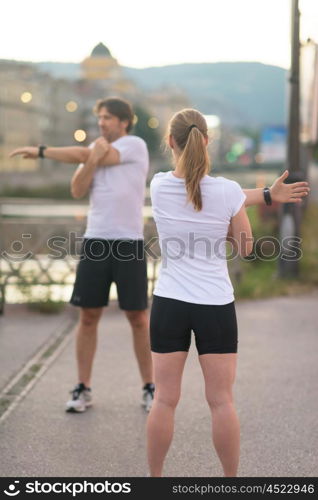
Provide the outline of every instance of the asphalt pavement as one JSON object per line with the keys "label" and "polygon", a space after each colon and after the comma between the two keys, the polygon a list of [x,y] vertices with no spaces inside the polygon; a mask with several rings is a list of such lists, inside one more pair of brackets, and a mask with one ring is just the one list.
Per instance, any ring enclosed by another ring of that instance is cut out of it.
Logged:
{"label": "asphalt pavement", "polygon": [[[69,414],[64,411],[64,405],[76,380],[76,370],[74,354],[74,334],[65,335],[50,363],[38,375],[9,412],[5,412],[0,422],[0,476],[6,477],[143,477],[147,475],[145,444],[145,431],[146,415],[140,405],[141,395],[141,382],[133,352],[131,332],[127,320],[114,302],[104,313],[99,330],[99,340],[93,377],[94,406],[83,414]],[[307,477],[318,476],[318,435],[317,430],[318,394],[318,290],[307,295],[251,301],[237,302],[237,312],[239,328],[239,357],[235,393],[235,400],[241,424],[241,455],[239,477]],[[181,400],[177,409],[174,439],[166,461],[164,476],[181,477],[221,477],[222,471],[211,442],[209,409],[204,398],[203,380],[193,342],[184,372]],[[18,358],[10,370],[7,359],[2,388],[8,383],[8,378],[16,376],[19,363],[25,365],[28,358],[35,355],[57,332],[56,328],[63,330],[73,314],[68,310],[54,319],[46,320],[46,338],[43,337],[43,317],[26,325],[37,339],[22,357],[23,345],[28,345],[28,339],[23,330],[23,318],[20,314],[20,336],[17,318],[10,345],[8,330],[2,345],[12,360],[16,350]],[[5,316],[0,321],[0,327],[7,327]]]}

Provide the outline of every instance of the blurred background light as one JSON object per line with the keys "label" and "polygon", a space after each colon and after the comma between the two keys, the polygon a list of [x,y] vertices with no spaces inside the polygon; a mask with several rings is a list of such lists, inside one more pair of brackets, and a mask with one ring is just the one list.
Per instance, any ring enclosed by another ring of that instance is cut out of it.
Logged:
{"label": "blurred background light", "polygon": [[81,129],[75,130],[74,137],[77,142],[81,142],[85,141],[87,135],[85,131]]}

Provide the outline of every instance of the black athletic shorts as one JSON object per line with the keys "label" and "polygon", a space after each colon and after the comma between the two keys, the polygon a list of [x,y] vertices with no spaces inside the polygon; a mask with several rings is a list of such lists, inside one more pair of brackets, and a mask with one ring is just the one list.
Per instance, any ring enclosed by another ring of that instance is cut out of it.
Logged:
{"label": "black athletic shorts", "polygon": [[180,351],[188,351],[191,343],[191,331],[194,332],[197,350],[199,355],[211,353],[236,353],[238,341],[237,322],[234,302],[223,305],[205,305],[190,303],[174,299],[157,296],[154,295],[151,312],[150,325],[151,351],[159,353],[166,353]]}
{"label": "black athletic shorts", "polygon": [[108,305],[111,282],[116,282],[119,305],[122,310],[145,310],[148,305],[148,298],[147,265],[143,240],[118,240],[84,239],[77,269],[75,284],[70,302],[76,306],[91,308],[103,307]]}

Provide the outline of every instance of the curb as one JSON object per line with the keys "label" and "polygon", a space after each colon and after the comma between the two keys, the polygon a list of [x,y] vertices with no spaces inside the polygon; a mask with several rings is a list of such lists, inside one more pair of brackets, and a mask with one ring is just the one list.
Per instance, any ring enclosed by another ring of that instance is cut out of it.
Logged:
{"label": "curb", "polygon": [[0,424],[4,421],[29,392],[37,382],[44,374],[50,366],[64,350],[72,338],[70,333],[76,322],[76,318],[71,318],[65,327],[49,339],[42,347],[13,378],[2,390],[0,394]]}

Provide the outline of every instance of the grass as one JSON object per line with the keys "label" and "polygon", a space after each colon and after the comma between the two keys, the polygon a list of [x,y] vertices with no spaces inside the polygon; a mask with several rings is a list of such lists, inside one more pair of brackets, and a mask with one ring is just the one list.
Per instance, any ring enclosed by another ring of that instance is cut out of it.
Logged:
{"label": "grass", "polygon": [[73,199],[71,195],[69,185],[64,184],[58,185],[53,185],[34,187],[22,186],[4,186],[0,191],[0,197],[13,197],[36,198],[54,199],[65,200],[71,200]]}
{"label": "grass", "polygon": [[[302,247],[303,255],[300,261],[299,272],[299,277],[284,279],[278,276],[278,261],[261,261],[258,259],[254,261],[241,261],[240,270],[240,279],[235,279],[230,272],[235,292],[236,299],[254,299],[285,295],[294,295],[309,292],[318,287],[318,233],[316,229],[318,217],[318,205],[314,204],[310,204],[306,210],[302,224]],[[257,238],[270,234],[277,237],[277,223],[275,219],[262,222],[257,211],[253,206],[253,210],[249,209],[249,216],[252,224],[254,237]]]}
{"label": "grass", "polygon": [[28,384],[36,375],[41,368],[43,366],[40,364],[34,364],[29,368],[28,372],[24,374],[10,390],[8,393],[10,395],[16,395],[21,393],[22,391]]}
{"label": "grass", "polygon": [[312,283],[318,285],[318,233],[317,229],[318,213],[318,204],[310,204],[307,209],[302,227],[303,249],[304,255],[300,262],[301,274],[302,279],[309,283]]}
{"label": "grass", "polygon": [[65,302],[61,301],[54,301],[49,299],[47,300],[31,302],[27,303],[28,308],[33,311],[38,312],[45,314],[55,314],[61,312],[65,307]]}
{"label": "grass", "polygon": [[45,359],[50,357],[55,351],[57,349],[64,339],[65,335],[61,335],[54,343],[54,344],[49,347],[43,354],[41,359]]}
{"label": "grass", "polygon": [[12,402],[12,399],[6,398],[7,397],[4,397],[0,398],[0,418],[2,414],[6,412],[7,408],[8,409]]}

